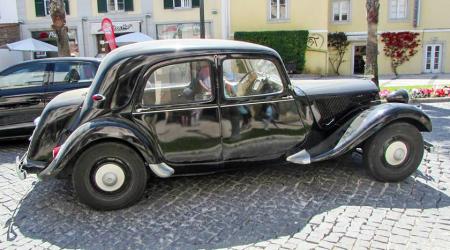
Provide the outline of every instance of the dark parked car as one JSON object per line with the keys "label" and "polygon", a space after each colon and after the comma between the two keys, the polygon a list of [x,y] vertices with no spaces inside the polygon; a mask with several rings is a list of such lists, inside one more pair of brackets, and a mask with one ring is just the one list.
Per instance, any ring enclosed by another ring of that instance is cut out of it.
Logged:
{"label": "dark parked car", "polygon": [[[308,164],[335,158],[356,149],[362,152],[365,165],[376,179],[389,182],[401,181],[415,171],[422,160],[425,145],[420,131],[432,131],[432,125],[428,116],[415,106],[401,103],[380,103],[377,86],[368,80],[306,81],[297,86],[291,84],[279,55],[274,50],[258,45],[233,41],[209,40],[175,40],[171,41],[154,41],[121,47],[105,57],[90,88],[67,92],[53,99],[46,107],[34,132],[28,152],[17,163],[18,176],[24,177],[26,172],[37,173],[41,179],[71,176],[76,193],[81,201],[97,209],[119,209],[137,202],[143,194],[149,174],[164,178],[175,176],[214,172],[240,167],[245,163],[288,161],[297,164]],[[403,100],[400,95],[397,101]]]}
{"label": "dark parked car", "polygon": [[47,103],[57,95],[65,91],[81,88],[89,87],[95,75],[100,62],[96,59],[82,58],[54,58],[29,61],[15,65],[6,69],[0,73],[0,139],[7,139],[25,137],[29,137],[34,129],[33,121],[40,115]]}

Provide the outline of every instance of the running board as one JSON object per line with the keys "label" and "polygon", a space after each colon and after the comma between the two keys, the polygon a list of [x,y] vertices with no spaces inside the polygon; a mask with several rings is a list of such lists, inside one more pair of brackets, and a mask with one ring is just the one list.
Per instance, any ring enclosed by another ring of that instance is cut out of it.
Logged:
{"label": "running board", "polygon": [[174,169],[169,166],[165,163],[160,163],[158,164],[149,164],[149,166],[153,173],[157,176],[161,178],[167,178],[171,177],[174,173],[175,172]]}

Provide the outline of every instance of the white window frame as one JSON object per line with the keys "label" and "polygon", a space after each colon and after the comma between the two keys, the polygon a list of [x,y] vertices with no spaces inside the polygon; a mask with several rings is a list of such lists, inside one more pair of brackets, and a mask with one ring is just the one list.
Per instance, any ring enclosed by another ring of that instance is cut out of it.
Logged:
{"label": "white window frame", "polygon": [[[352,4],[351,0],[332,0],[331,13],[331,18],[332,22],[337,23],[343,23],[350,22],[351,20],[351,4]],[[344,2],[348,2],[347,18],[348,19],[344,20],[342,18],[344,12],[343,9]],[[339,12],[337,13],[339,16],[339,20],[335,20],[334,18],[336,13],[334,11],[334,4],[338,4],[339,6]]]}
{"label": "white window frame", "polygon": [[[113,12],[111,13],[118,12],[125,12],[125,0],[113,0],[114,2],[114,9],[110,9],[109,1],[111,0],[106,0],[108,1],[107,4],[108,12]],[[123,3],[123,9],[121,10],[119,10],[119,3],[117,2],[122,1]]]}
{"label": "white window frame", "polygon": [[275,0],[277,3],[277,16],[276,18],[272,18],[272,0],[268,0],[268,20],[272,21],[283,20],[288,20],[289,18],[290,0],[285,0],[286,2],[286,8],[285,17],[283,18],[281,18],[281,9],[280,0]]}
{"label": "white window frame", "polygon": [[50,0],[45,0],[43,1],[44,3],[44,12],[45,16],[49,16],[50,14]]}
{"label": "white window frame", "polygon": [[192,0],[180,0],[181,5],[178,8],[176,5],[176,0],[173,0],[173,5],[174,9],[187,9],[192,8]]}
{"label": "white window frame", "polygon": [[[393,0],[389,0],[388,5],[388,13],[389,19],[394,21],[397,20],[405,20],[409,18],[409,0]],[[404,8],[405,15],[401,17],[399,17],[400,11],[399,5],[399,1],[405,1],[405,10]],[[395,13],[396,13],[394,17],[392,14],[392,3],[395,1],[396,5]]]}

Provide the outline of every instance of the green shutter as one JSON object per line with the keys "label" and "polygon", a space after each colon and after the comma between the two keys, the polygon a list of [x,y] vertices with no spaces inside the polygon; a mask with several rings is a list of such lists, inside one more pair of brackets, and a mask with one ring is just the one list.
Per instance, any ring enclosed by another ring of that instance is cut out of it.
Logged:
{"label": "green shutter", "polygon": [[66,14],[69,15],[70,15],[70,11],[69,0],[64,0],[65,10]]}
{"label": "green shutter", "polygon": [[97,0],[98,13],[107,13],[107,0]]}
{"label": "green shutter", "polygon": [[36,16],[39,17],[45,16],[45,11],[44,0],[35,0],[35,6]]}
{"label": "green shutter", "polygon": [[125,11],[132,11],[134,10],[133,5],[133,1],[135,0],[125,0]]}
{"label": "green shutter", "polygon": [[172,9],[174,8],[173,4],[173,0],[164,0],[164,9]]}
{"label": "green shutter", "polygon": [[200,7],[200,0],[192,0],[192,6],[193,8]]}

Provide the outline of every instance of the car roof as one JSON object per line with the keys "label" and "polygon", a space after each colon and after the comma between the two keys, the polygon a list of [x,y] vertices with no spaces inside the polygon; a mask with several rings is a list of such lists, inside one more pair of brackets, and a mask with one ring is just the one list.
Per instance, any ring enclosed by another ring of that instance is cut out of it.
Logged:
{"label": "car roof", "polygon": [[278,53],[273,49],[260,45],[244,42],[231,40],[209,39],[170,39],[166,40],[155,40],[127,45],[114,50],[104,57],[102,61],[103,68],[109,68],[109,66],[122,59],[143,55],[184,52],[205,51],[213,51],[242,53],[246,53],[250,52],[257,53],[270,54],[279,57]]}
{"label": "car roof", "polygon": [[93,62],[98,64],[102,61],[97,58],[89,57],[53,57],[55,58],[51,58],[37,59],[29,60],[15,64],[10,67],[20,66],[18,65],[24,65],[32,63],[40,63],[45,62],[43,63],[63,62],[79,61],[86,62]]}

